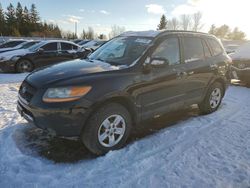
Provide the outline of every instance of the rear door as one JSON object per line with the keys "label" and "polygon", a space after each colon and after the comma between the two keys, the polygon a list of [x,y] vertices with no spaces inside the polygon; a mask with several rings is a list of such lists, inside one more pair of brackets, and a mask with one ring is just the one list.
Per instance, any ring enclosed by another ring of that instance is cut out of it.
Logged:
{"label": "rear door", "polygon": [[184,61],[183,68],[185,69],[183,77],[183,81],[185,84],[185,88],[186,92],[185,99],[186,103],[189,104],[200,102],[201,98],[202,100],[203,93],[205,89],[213,75],[210,68],[210,63],[211,53],[205,41],[201,37],[195,36],[184,36],[186,35],[182,36],[182,42],[183,50],[182,48],[183,58],[183,63]]}
{"label": "rear door", "polygon": [[58,53],[58,57],[60,61],[65,61],[77,58],[78,57],[77,54],[78,46],[76,45],[64,42],[60,42],[60,48]]}

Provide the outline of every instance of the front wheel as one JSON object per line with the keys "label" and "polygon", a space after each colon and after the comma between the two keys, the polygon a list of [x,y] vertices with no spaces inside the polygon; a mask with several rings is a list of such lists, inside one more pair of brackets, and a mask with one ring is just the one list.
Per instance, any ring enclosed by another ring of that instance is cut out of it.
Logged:
{"label": "front wheel", "polygon": [[33,63],[30,61],[26,59],[22,59],[17,63],[16,68],[17,72],[20,73],[30,72],[33,71],[34,67]]}
{"label": "front wheel", "polygon": [[217,82],[213,83],[215,84],[212,84],[208,90],[208,91],[205,98],[201,104],[199,104],[199,108],[202,114],[208,114],[213,112],[217,110],[219,107],[221,103],[224,93],[224,89],[221,83]]}
{"label": "front wheel", "polygon": [[98,155],[102,155],[106,153],[111,150],[115,150],[120,148],[124,146],[130,133],[132,125],[131,117],[129,113],[126,108],[119,104],[112,103],[104,106],[100,108],[91,116],[86,125],[81,135],[81,139],[85,146],[93,153]]}

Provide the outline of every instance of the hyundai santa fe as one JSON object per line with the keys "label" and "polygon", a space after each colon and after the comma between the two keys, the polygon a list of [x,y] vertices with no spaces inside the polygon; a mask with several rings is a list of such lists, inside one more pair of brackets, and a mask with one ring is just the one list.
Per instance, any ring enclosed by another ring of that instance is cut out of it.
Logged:
{"label": "hyundai santa fe", "polygon": [[58,64],[35,71],[28,75],[20,87],[17,108],[20,114],[27,120],[34,123],[37,127],[54,132],[58,135],[67,137],[78,136],[86,147],[92,152],[98,155],[102,155],[111,150],[118,149],[125,145],[132,129],[142,121],[147,119],[156,118],[171,111],[175,111],[188,105],[198,104],[201,113],[206,114],[216,111],[220,105],[228,85],[229,81],[231,59],[226,53],[220,42],[214,36],[203,33],[178,31],[146,31],[142,32],[127,32],[111,40],[99,48],[86,59],[79,59]]}

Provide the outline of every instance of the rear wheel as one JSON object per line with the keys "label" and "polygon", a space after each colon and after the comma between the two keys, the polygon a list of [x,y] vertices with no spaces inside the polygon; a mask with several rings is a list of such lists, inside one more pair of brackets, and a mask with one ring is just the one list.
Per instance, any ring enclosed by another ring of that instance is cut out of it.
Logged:
{"label": "rear wheel", "polygon": [[81,135],[81,139],[84,144],[91,152],[95,154],[100,155],[104,154],[111,150],[115,150],[120,148],[124,146],[131,131],[132,123],[131,117],[129,113],[126,108],[119,104],[112,103],[104,106],[100,108],[91,116],[86,125]]}
{"label": "rear wheel", "polygon": [[213,112],[217,110],[219,107],[221,103],[224,93],[224,89],[221,83],[217,82],[213,83],[215,84],[210,85],[212,86],[208,89],[208,91],[204,100],[200,105],[199,103],[199,108],[202,114],[208,114]]}
{"label": "rear wheel", "polygon": [[16,70],[17,68],[17,72],[22,73],[29,72],[33,71],[34,67],[33,63],[30,61],[26,59],[22,59],[17,63]]}

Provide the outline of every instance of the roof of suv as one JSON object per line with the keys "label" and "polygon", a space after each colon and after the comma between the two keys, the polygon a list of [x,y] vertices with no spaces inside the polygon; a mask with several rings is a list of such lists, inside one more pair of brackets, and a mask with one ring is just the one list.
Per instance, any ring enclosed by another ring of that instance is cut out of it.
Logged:
{"label": "roof of suv", "polygon": [[150,30],[148,31],[130,31],[122,33],[120,36],[132,36],[149,37],[156,37],[162,35],[170,34],[174,33],[185,34],[197,34],[207,36],[212,36],[212,35],[205,33],[192,31],[176,30],[160,30],[162,31],[156,30],[158,31],[154,30]]}

